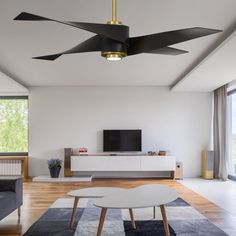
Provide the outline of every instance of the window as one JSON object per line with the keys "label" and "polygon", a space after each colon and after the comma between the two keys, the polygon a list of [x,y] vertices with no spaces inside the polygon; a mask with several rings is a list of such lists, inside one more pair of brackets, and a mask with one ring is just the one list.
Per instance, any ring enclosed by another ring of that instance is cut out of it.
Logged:
{"label": "window", "polygon": [[28,97],[24,96],[19,96],[15,97],[9,96],[10,97],[3,96],[5,97],[0,97],[0,155],[28,155]]}
{"label": "window", "polygon": [[228,92],[228,99],[229,123],[228,121],[229,127],[229,169],[229,178],[231,178],[235,179],[236,177],[236,90],[235,90]]}

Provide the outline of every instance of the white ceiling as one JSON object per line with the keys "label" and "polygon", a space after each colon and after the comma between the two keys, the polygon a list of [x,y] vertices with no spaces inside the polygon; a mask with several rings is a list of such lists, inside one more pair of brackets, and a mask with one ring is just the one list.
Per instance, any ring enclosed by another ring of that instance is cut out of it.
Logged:
{"label": "white ceiling", "polygon": [[22,94],[27,93],[28,91],[25,87],[18,83],[14,80],[12,79],[8,76],[0,71],[0,95],[13,94],[13,93]]}
{"label": "white ceiling", "polygon": [[175,91],[213,91],[216,87],[220,87],[227,83],[231,82],[231,81],[236,79],[236,31],[226,40],[201,63],[190,73],[172,88]]}
{"label": "white ceiling", "polygon": [[[224,32],[219,34],[206,37],[179,44],[174,46],[178,48],[191,51],[190,53],[178,56],[171,56],[144,54],[125,58],[119,62],[108,62],[97,53],[89,53],[69,55],[64,56],[53,62],[34,60],[30,57],[60,52],[72,47],[93,35],[82,30],[51,22],[24,22],[11,20],[21,12],[25,11],[60,20],[105,23],[110,19],[111,11],[111,0],[83,0],[39,0],[0,0],[0,67],[11,74],[14,79],[26,86],[150,86],[171,86],[188,69],[212,47],[216,42],[224,37]],[[130,27],[131,36],[135,36],[197,26],[226,30],[236,21],[236,0],[230,0],[125,0],[118,0],[118,19]]]}

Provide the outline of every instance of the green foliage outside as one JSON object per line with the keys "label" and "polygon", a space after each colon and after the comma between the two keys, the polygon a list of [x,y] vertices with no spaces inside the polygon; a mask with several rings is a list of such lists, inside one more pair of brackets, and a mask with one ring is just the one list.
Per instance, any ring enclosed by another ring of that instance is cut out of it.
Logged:
{"label": "green foliage outside", "polygon": [[0,152],[28,152],[28,99],[0,99]]}

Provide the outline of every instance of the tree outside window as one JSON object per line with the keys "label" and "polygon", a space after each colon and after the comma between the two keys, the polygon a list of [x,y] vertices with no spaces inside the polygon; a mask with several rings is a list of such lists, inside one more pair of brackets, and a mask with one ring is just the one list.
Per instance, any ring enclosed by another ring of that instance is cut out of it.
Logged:
{"label": "tree outside window", "polygon": [[0,97],[0,152],[5,154],[10,153],[27,153],[28,151],[28,97]]}

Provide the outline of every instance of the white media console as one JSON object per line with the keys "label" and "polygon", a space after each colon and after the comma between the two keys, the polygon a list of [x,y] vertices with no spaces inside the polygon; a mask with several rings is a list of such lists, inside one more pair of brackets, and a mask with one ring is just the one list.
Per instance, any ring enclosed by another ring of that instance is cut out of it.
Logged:
{"label": "white media console", "polygon": [[171,177],[174,178],[174,174],[176,167],[176,158],[173,156],[149,156],[145,155],[141,156],[116,156],[89,155],[85,156],[71,156],[71,172],[81,171],[79,172],[85,171],[90,172],[88,171],[94,172],[99,171],[103,172],[110,171],[114,172],[117,171],[157,171],[167,171],[171,172]]}

